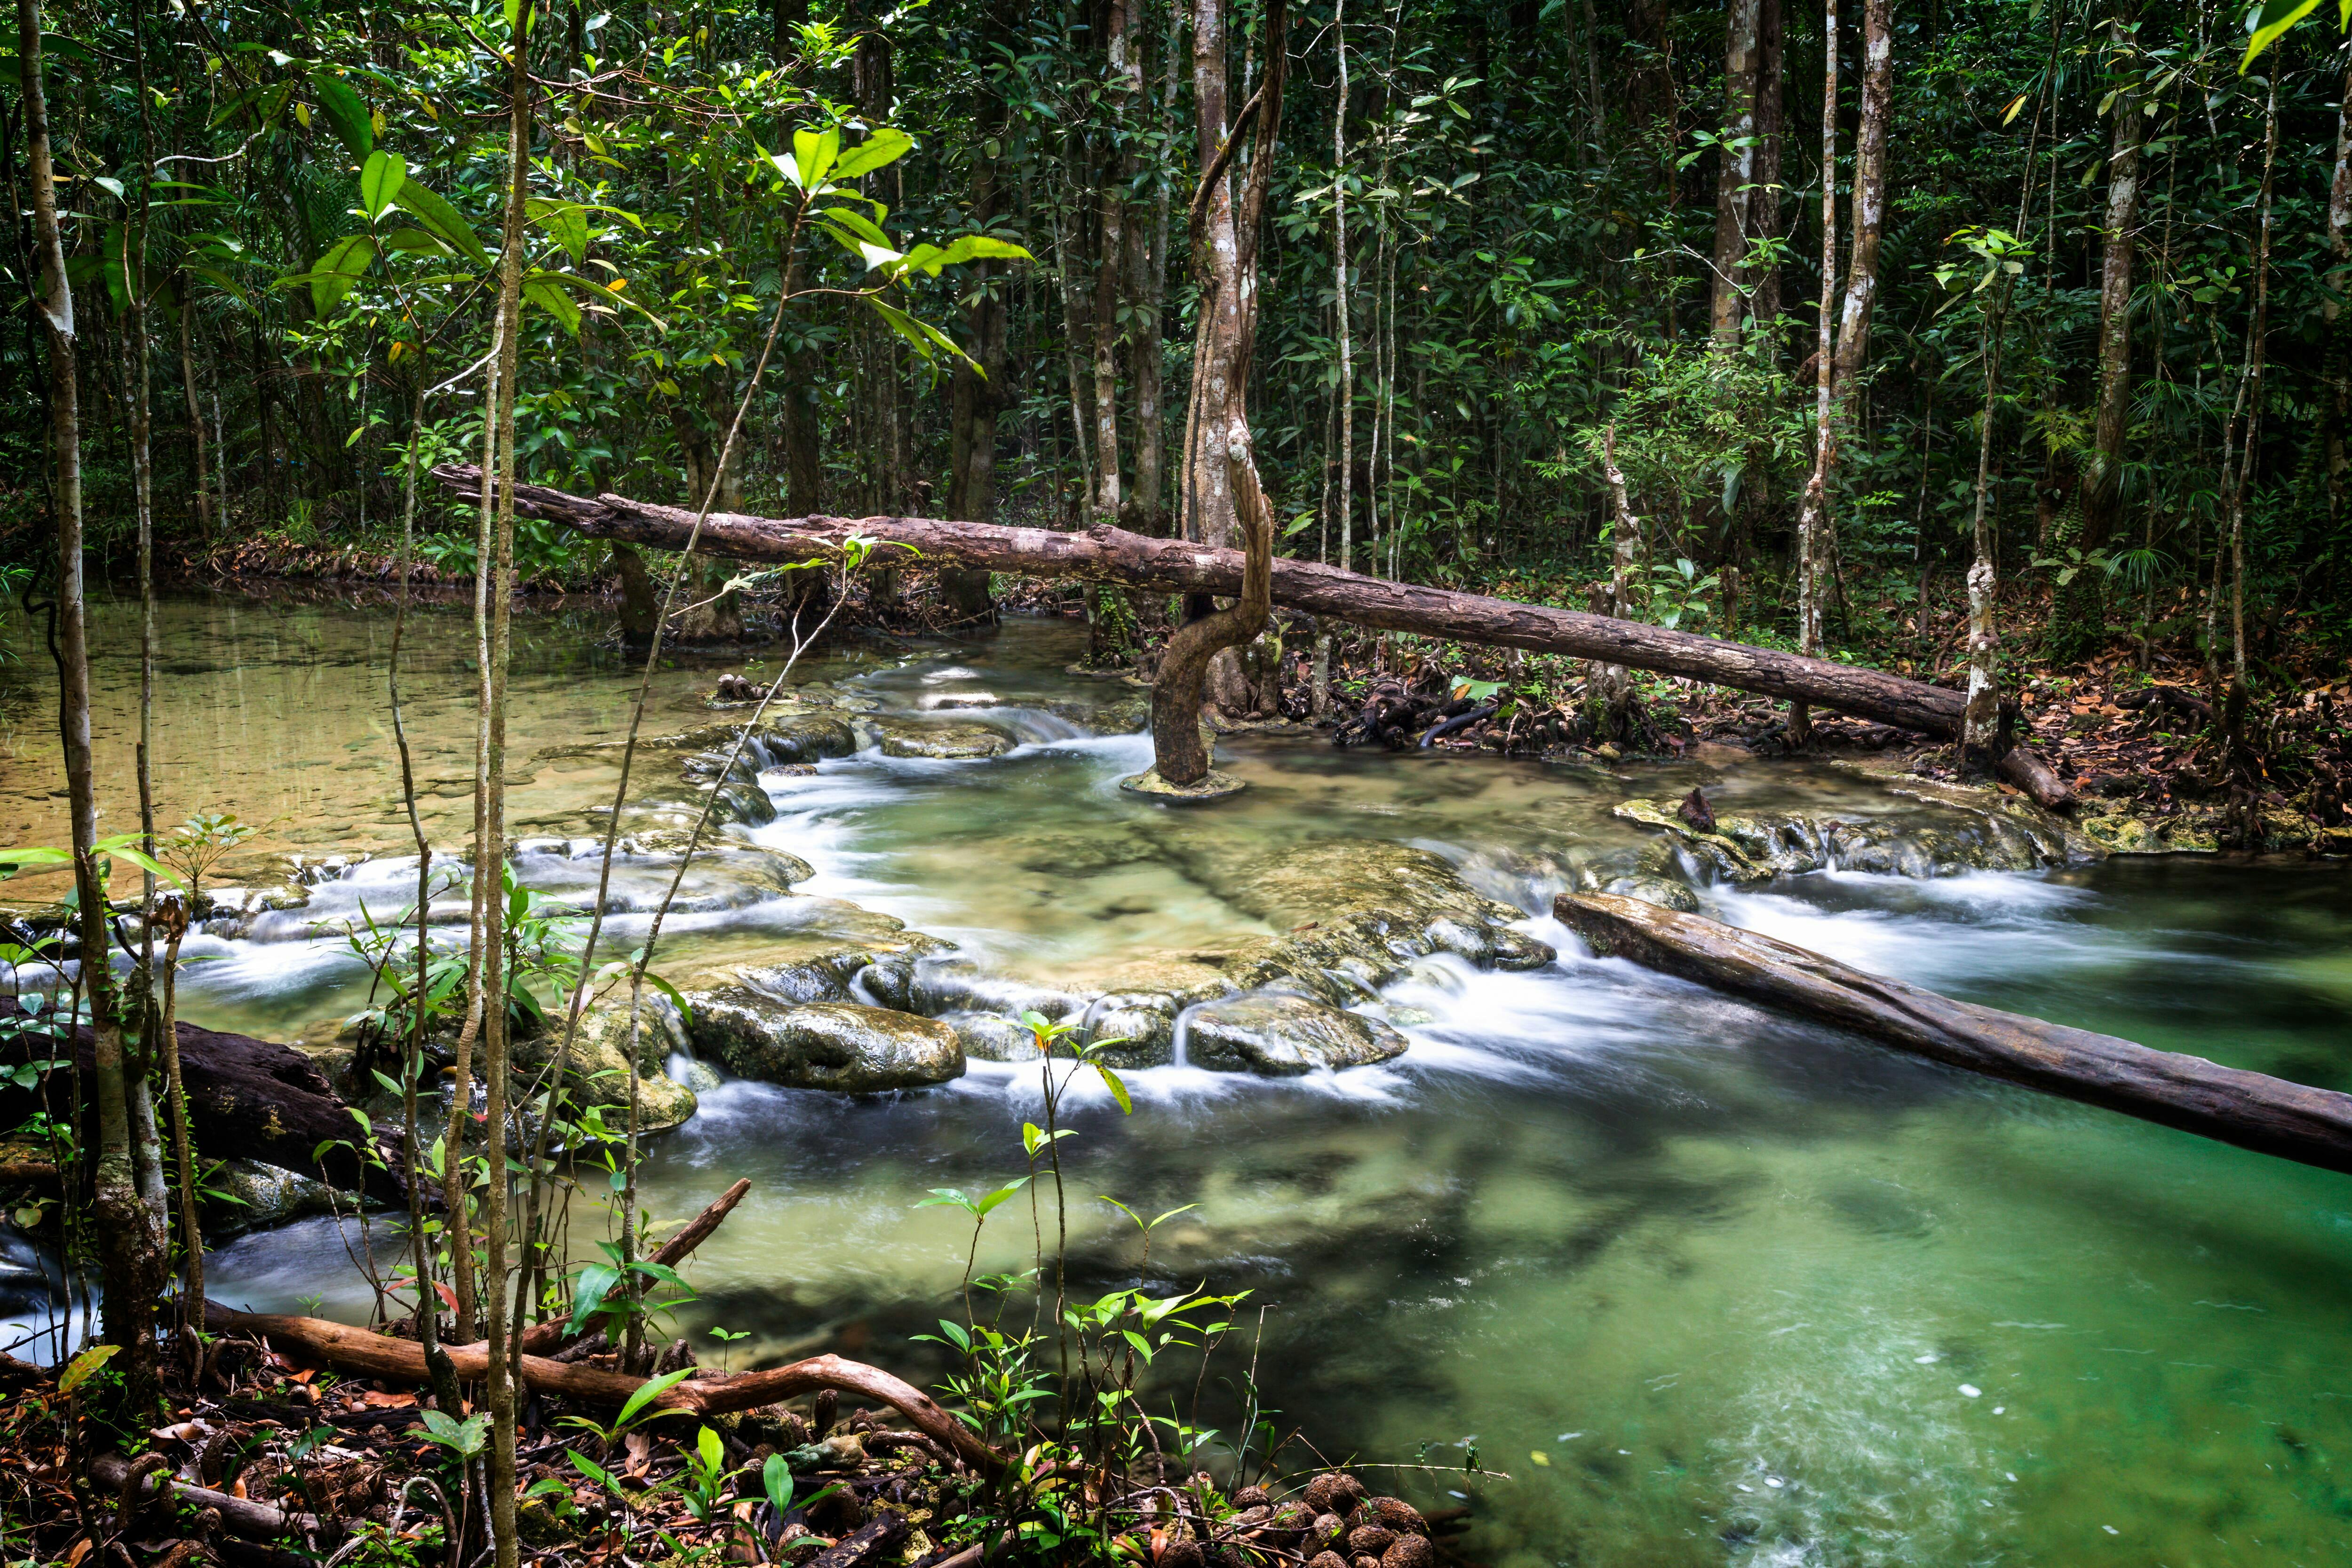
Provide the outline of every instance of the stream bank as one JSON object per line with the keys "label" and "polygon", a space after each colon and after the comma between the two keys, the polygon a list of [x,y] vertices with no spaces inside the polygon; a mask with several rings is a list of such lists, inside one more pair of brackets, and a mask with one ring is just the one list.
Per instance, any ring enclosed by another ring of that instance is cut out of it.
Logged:
{"label": "stream bank", "polygon": [[[893,754],[881,744],[761,771],[772,821],[739,823],[665,960],[682,979],[931,937],[942,1022],[984,977],[1085,1001],[1129,994],[1141,962],[1176,967],[1145,994],[1175,999],[1203,954],[1245,956],[1342,923],[1331,843],[1378,874],[1434,863],[1498,914],[1485,928],[1556,949],[1554,963],[1512,970],[1433,944],[1357,1001],[1407,1043],[1383,1062],[1271,1079],[1172,1059],[1128,1071],[1134,1115],[1091,1093],[1074,1106],[1071,1186],[1152,1211],[1197,1205],[1160,1233],[1149,1282],[1250,1290],[1270,1307],[1260,1359],[1270,1403],[1374,1457],[1460,1464],[1469,1444],[1511,1483],[1423,1477],[1414,1501],[1474,1493],[1484,1561],[1679,1563],[2315,1560],[2346,1545],[2333,1456],[2347,1450],[2338,1280],[2352,1259],[2352,1206],[2340,1179],[1969,1079],[1584,954],[1538,914],[1570,889],[1677,888],[1723,919],[1952,994],[2335,1088],[2352,1086],[2339,1020],[2352,993],[2342,867],[2183,857],[1995,848],[2001,827],[1845,768],[1704,752],[1671,765],[1349,752],[1273,734],[1230,737],[1220,756],[1252,789],[1213,812],[1181,813],[1121,800],[1141,737],[1095,732],[1049,704],[1110,706],[1120,688],[1066,676],[1068,625],[1012,626],[1000,635],[811,667],[806,692],[846,716],[921,728],[978,723],[1014,743],[986,758]],[[738,1366],[835,1347],[931,1379],[922,1333],[955,1289],[969,1230],[915,1199],[937,1185],[983,1189],[1020,1170],[1019,1125],[1038,1115],[1037,1065],[967,1052],[963,1074],[928,1090],[848,1096],[728,1076],[696,1091],[696,1114],[656,1144],[644,1179],[658,1213],[688,1214],[740,1176],[754,1193],[699,1257],[679,1333],[739,1332]],[[215,936],[183,987],[194,1020],[286,1040],[355,1009],[353,967],[310,922],[405,904],[380,716],[380,623],[211,603],[173,609],[163,778],[195,780],[268,829],[246,868],[245,934]],[[551,618],[523,617],[516,706],[529,880],[560,894],[593,878],[571,851],[612,779],[603,755],[626,680]],[[216,1295],[260,1309],[365,1310],[334,1222],[321,1218],[229,1241],[212,1260]],[[1750,881],[1713,869],[1690,836],[1618,814],[1635,800],[1671,809],[1699,786],[1724,823],[1815,824],[1778,852],[1818,856]],[[458,627],[416,675],[420,745],[445,759],[469,744]],[[1073,1207],[1077,1272],[1107,1289],[1142,1271],[1115,1211]],[[660,733],[682,737],[730,717],[700,706],[710,672],[664,671]],[[670,749],[640,800],[699,800],[684,765],[716,738]],[[624,895],[642,904],[668,846],[654,838]],[[981,1268],[1021,1267],[1024,1240],[985,1235]],[[455,791],[427,800],[436,842],[457,842]],[[321,871],[295,894],[267,873],[293,853]],[[100,678],[118,748],[126,668]],[[8,795],[28,825],[48,807]]]}

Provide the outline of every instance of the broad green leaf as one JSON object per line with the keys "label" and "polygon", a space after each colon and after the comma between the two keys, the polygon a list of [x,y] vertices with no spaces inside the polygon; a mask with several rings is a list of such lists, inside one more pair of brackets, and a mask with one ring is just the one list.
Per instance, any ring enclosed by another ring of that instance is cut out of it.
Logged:
{"label": "broad green leaf", "polygon": [[394,204],[418,219],[425,228],[484,268],[489,266],[492,259],[474,230],[451,204],[433,191],[412,179],[404,181],[394,198]]}
{"label": "broad green leaf", "polygon": [[763,1465],[761,1479],[763,1491],[780,1519],[790,1512],[793,1488],[793,1479],[788,1463],[782,1455],[772,1453]]}
{"label": "broad green leaf", "polygon": [[[2250,69],[2254,60],[2274,42],[2318,7],[2321,0],[2267,0],[2247,18],[2252,35],[2241,64],[2241,74]],[[2345,17],[2352,19],[2352,4],[2343,6]],[[2347,20],[2343,26],[2352,26],[2352,20]]]}
{"label": "broad green leaf", "polygon": [[411,226],[404,226],[393,230],[383,237],[383,243],[385,249],[392,252],[445,256],[456,255],[454,248],[425,230]]}
{"label": "broad green leaf", "polygon": [[362,205],[371,222],[380,221],[406,178],[404,162],[398,155],[379,149],[369,155],[361,176]]}
{"label": "broad green leaf", "polygon": [[971,361],[955,342],[937,329],[877,298],[868,300],[874,309],[928,361],[933,361],[936,352],[942,351],[962,361],[976,372],[982,373],[977,363]]}
{"label": "broad green leaf", "polygon": [[897,161],[912,150],[913,138],[896,128],[883,127],[871,131],[864,141],[840,154],[831,169],[831,178],[836,181],[846,181],[859,177]]}
{"label": "broad green leaf", "polygon": [[[615,1421],[615,1429],[627,1427],[637,1415],[656,1399],[687,1377],[694,1368],[682,1368],[652,1379],[641,1386],[624,1406]],[[685,1414],[689,1412],[665,1410],[656,1415]]]}
{"label": "broad green leaf", "polygon": [[571,1328],[575,1333],[599,1310],[613,1287],[622,1277],[619,1269],[603,1264],[584,1265],[575,1283]]}
{"label": "broad green leaf", "polygon": [[589,238],[587,210],[578,204],[539,198],[528,198],[526,206],[531,219],[548,232],[570,255],[575,266],[583,264]]}
{"label": "broad green leaf", "polygon": [[995,1207],[1011,1198],[1024,1186],[1029,1178],[1023,1176],[980,1199],[975,1207],[976,1213],[983,1218]]}
{"label": "broad green leaf", "polygon": [[120,1350],[121,1346],[108,1343],[91,1346],[77,1355],[58,1380],[58,1393],[61,1396],[69,1394],[97,1371]]}
{"label": "broad green leaf", "polygon": [[722,1441],[718,1433],[706,1425],[699,1429],[697,1440],[697,1449],[706,1471],[716,1473],[723,1464],[724,1453]]}
{"label": "broad green leaf", "polygon": [[966,235],[954,240],[939,255],[939,267],[959,265],[968,261],[987,259],[1034,260],[1034,256],[1022,246],[1012,242],[983,235]]}
{"label": "broad green leaf", "polygon": [[311,76],[310,86],[319,99],[320,106],[355,162],[365,162],[373,150],[373,133],[368,109],[357,93],[340,78],[321,71]]}
{"label": "broad green leaf", "polygon": [[1121,1108],[1123,1113],[1131,1114],[1133,1107],[1129,1093],[1120,1078],[1108,1066],[1098,1061],[1092,1064],[1113,1096]]}
{"label": "broad green leaf", "polygon": [[315,310],[320,317],[324,318],[350,293],[361,274],[376,255],[376,242],[369,235],[354,235],[338,241],[320,257],[310,278]]}
{"label": "broad green leaf", "polygon": [[525,302],[538,306],[554,318],[572,335],[577,336],[583,314],[581,308],[550,277],[544,275],[535,275],[524,280],[522,293]]}
{"label": "broad green leaf", "polygon": [[887,247],[889,242],[887,235],[869,217],[850,208],[843,206],[831,206],[822,210],[818,215],[821,220],[829,220],[844,226],[858,238],[871,244]]}
{"label": "broad green leaf", "polygon": [[803,191],[814,192],[835,165],[839,155],[840,134],[838,129],[830,129],[821,133],[803,128],[793,133],[794,160],[792,172]]}

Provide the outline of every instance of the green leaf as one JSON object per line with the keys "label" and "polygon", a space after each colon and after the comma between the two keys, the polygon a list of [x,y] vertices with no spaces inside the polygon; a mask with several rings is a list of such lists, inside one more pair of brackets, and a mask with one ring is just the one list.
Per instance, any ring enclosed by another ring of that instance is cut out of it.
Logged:
{"label": "green leaf", "polygon": [[323,319],[350,293],[361,274],[376,255],[376,242],[369,235],[354,235],[338,241],[323,255],[308,277],[317,315]]}
{"label": "green leaf", "polygon": [[840,134],[838,129],[830,129],[821,133],[803,128],[793,133],[794,159],[788,173],[803,191],[814,192],[835,164],[839,155]]}
{"label": "green leaf", "polygon": [[982,1218],[1015,1195],[1030,1179],[1024,1176],[988,1195],[981,1199],[973,1206],[975,1213]]}
{"label": "green leaf", "polygon": [[572,336],[577,336],[583,317],[581,307],[548,275],[533,275],[521,285],[524,301],[537,306],[557,319]]}
{"label": "green leaf", "polygon": [[526,207],[531,219],[549,233],[570,255],[575,266],[584,264],[589,237],[587,210],[577,204],[534,197],[527,199]]}
{"label": "green leaf", "polygon": [[574,1284],[573,1308],[570,1326],[574,1333],[599,1310],[607,1295],[622,1277],[620,1270],[604,1264],[586,1264]]}
{"label": "green leaf", "polygon": [[488,267],[492,259],[472,227],[447,201],[411,178],[404,181],[394,197],[394,204],[418,219],[427,230],[481,267]]}
{"label": "green leaf", "polygon": [[1108,1066],[1098,1061],[1092,1064],[1113,1096],[1121,1108],[1123,1113],[1131,1114],[1133,1107],[1130,1094],[1121,1080]]}
{"label": "green leaf", "polygon": [[77,1355],[58,1380],[58,1392],[61,1396],[71,1393],[99,1369],[121,1348],[116,1344],[105,1343],[92,1346]]}
{"label": "green leaf", "polygon": [[969,261],[987,259],[1034,260],[1034,256],[1019,245],[985,235],[966,235],[952,241],[937,257],[938,267],[957,265]]}
{"label": "green leaf", "polygon": [[982,368],[970,359],[958,345],[937,329],[876,298],[868,299],[872,308],[928,361],[933,361],[935,350],[942,351],[961,361],[978,373]]}
{"label": "green leaf", "polygon": [[[914,147],[913,139],[907,133],[895,128],[885,127],[872,131],[864,141],[839,155],[830,170],[830,177],[836,181],[846,181],[862,176],[904,157]],[[838,132],[832,132],[835,138],[837,145]]]}
{"label": "green leaf", "polygon": [[[2252,35],[2241,65],[2241,75],[2250,69],[2254,60],[2281,37],[2318,7],[2321,0],[2267,0],[2248,19]],[[2352,3],[2342,7],[2347,21],[2340,25],[2352,26]]]}
{"label": "green leaf", "polygon": [[722,1465],[724,1458],[723,1443],[718,1433],[706,1425],[699,1429],[697,1440],[697,1449],[706,1472],[716,1474]]}
{"label": "green leaf", "polygon": [[782,1455],[772,1453],[763,1465],[761,1477],[762,1488],[770,1503],[780,1518],[790,1512],[793,1488],[793,1479],[788,1463]]}
{"label": "green leaf", "polygon": [[[889,243],[888,236],[872,219],[848,207],[833,206],[822,210],[817,215],[820,220],[828,220],[843,226],[859,240],[887,247]],[[853,250],[856,246],[850,242],[845,241]]]}
{"label": "green leaf", "polygon": [[356,92],[340,78],[320,71],[310,78],[310,85],[334,130],[356,162],[365,162],[374,149],[370,110]]}
{"label": "green leaf", "polygon": [[362,204],[370,222],[379,221],[391,205],[405,178],[405,164],[400,156],[379,149],[368,156],[361,176]]}
{"label": "green leaf", "polygon": [[612,1473],[602,1466],[575,1451],[570,1453],[569,1457],[575,1468],[591,1479],[595,1481],[618,1497],[625,1495],[621,1483]]}
{"label": "green leaf", "polygon": [[[640,1387],[625,1405],[615,1421],[615,1430],[626,1427],[654,1400],[686,1378],[694,1368],[682,1368],[650,1380]],[[689,1412],[665,1410],[656,1415],[684,1415]]]}

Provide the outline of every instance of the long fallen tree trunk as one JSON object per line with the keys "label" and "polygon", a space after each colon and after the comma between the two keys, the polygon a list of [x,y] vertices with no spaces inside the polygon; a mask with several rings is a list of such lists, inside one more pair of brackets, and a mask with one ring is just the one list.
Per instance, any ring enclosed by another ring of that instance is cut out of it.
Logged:
{"label": "long fallen tree trunk", "polygon": [[1819,954],[1711,920],[1619,895],[1562,895],[1554,913],[1601,956],[1621,957],[1774,1007],[1846,1028],[1891,1046],[1948,1063],[2233,1145],[2331,1170],[2352,1172],[2352,1097],[2004,1011],[1957,1001],[1898,980],[1862,972]]}
{"label": "long fallen tree trunk", "polygon": [[[924,1392],[881,1369],[826,1354],[775,1368],[725,1376],[689,1377],[656,1396],[653,1407],[705,1416],[752,1409],[796,1396],[828,1388],[876,1401],[899,1411],[919,1431],[982,1472],[993,1475],[1008,1461]],[[206,1301],[207,1331],[256,1333],[282,1354],[324,1364],[338,1372],[414,1386],[430,1382],[421,1345],[321,1318],[248,1312]],[[521,1382],[531,1391],[600,1408],[619,1408],[647,1381],[623,1372],[526,1354],[517,1357]],[[448,1355],[460,1382],[478,1382],[488,1375],[486,1345],[449,1346]]]}
{"label": "long fallen tree trunk", "polygon": [[[1929,735],[1957,737],[1962,723],[1964,693],[1873,670],[1715,639],[1632,621],[1361,576],[1318,563],[1276,559],[1271,597],[1279,605],[1368,627],[1626,665],[1839,711]],[[1243,589],[1242,552],[1138,535],[1107,524],[1074,532],[905,517],[773,518],[714,511],[704,522],[698,549],[724,558],[789,565],[836,559],[844,541],[854,535],[910,552],[933,564],[1108,582],[1157,591],[1233,596]],[[608,494],[590,497],[527,484],[517,488],[518,512],[564,525],[590,537],[671,550],[683,547],[694,523],[693,512]],[[2037,761],[2015,767],[2004,757],[2002,773],[2050,806],[2072,798],[2054,774]],[[445,464],[433,470],[436,480],[462,496],[479,496],[479,468]]]}

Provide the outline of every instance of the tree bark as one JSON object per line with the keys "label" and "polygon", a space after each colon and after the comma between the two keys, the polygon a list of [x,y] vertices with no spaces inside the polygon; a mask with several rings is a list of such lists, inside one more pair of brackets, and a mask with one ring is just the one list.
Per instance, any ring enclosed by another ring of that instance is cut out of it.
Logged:
{"label": "tree bark", "polygon": [[[2137,95],[2126,89],[2115,96],[2107,200],[2104,224],[2097,355],[2098,382],[2092,449],[2081,477],[2074,525],[2053,531],[2053,548],[2079,549],[2084,557],[2105,549],[2114,536],[2121,507],[2121,477],[2131,392],[2130,311],[2141,183],[2139,164],[2145,121]],[[2106,572],[2077,564],[2071,579],[2058,589],[2051,622],[2051,653],[2061,659],[2077,656],[2097,644],[2105,627]]]}
{"label": "tree bark", "polygon": [[[1833,319],[1836,264],[1836,155],[1839,57],[1838,0],[1825,0],[1822,179],[1822,263],[1816,354],[1816,399],[1813,464],[1801,494],[1795,541],[1798,584],[1797,641],[1800,653],[1810,655],[1819,650],[1822,617],[1820,573],[1822,537],[1829,526],[1828,486],[1834,461],[1835,429],[1833,416],[1834,358]],[[1788,733],[1796,745],[1811,740],[1810,708],[1801,701],[1791,706]]]}
{"label": "tree bark", "polygon": [[1714,343],[1726,351],[1738,345],[1747,308],[1745,260],[1753,231],[1751,216],[1756,205],[1757,119],[1762,0],[1728,0],[1726,9],[1727,45],[1724,107],[1717,152],[1717,192],[1710,314]]}
{"label": "tree bark", "polygon": [[[1781,191],[1784,78],[1784,28],[1781,0],[1759,0],[1758,72],[1755,115],[1755,183],[1750,204],[1751,231],[1758,239],[1776,239],[1781,235]],[[1752,317],[1766,338],[1768,355],[1776,364],[1783,346],[1780,335],[1781,296],[1780,267],[1769,264],[1759,270],[1753,280]]]}
{"label": "tree bark", "polygon": [[128,1398],[135,1408],[152,1397],[155,1371],[153,1315],[163,1281],[164,1247],[141,1194],[133,1137],[134,1086],[127,1052],[120,992],[110,967],[105,892],[94,847],[98,838],[83,565],[83,511],[76,323],[59,225],[43,74],[39,0],[17,0],[19,68],[34,231],[33,262],[39,273],[35,308],[46,348],[54,525],[57,536],[56,648],[59,672],[59,727],[66,776],[78,908],[76,924],[93,1034],[91,1088],[96,1113],[91,1161],[107,1339],[120,1346]]}
{"label": "tree bark", "polygon": [[2324,457],[2330,524],[2341,522],[2347,466],[2347,427],[2352,424],[2352,321],[2347,321],[2341,297],[2352,285],[2352,67],[2347,67],[2339,110],[2336,155],[2327,206],[2326,235],[2330,263],[2322,310],[2326,328]]}
{"label": "tree bark", "polygon": [[1869,329],[1879,287],[1878,263],[1885,216],[1892,78],[1890,0],[1864,0],[1863,28],[1864,66],[1851,213],[1852,228],[1845,293],[1835,352],[1832,392],[1841,420],[1850,427],[1855,421],[1858,377],[1866,361]]}
{"label": "tree bark", "polygon": [[192,280],[183,273],[178,305],[178,351],[191,436],[194,482],[191,501],[200,537],[208,543],[213,537],[215,526],[210,486],[206,428],[199,400],[198,382],[193,358],[194,298]]}
{"label": "tree bark", "polygon": [[1257,246],[1274,174],[1273,153],[1286,69],[1285,0],[1270,0],[1264,20],[1265,49],[1249,162],[1237,197],[1226,172],[1226,59],[1223,0],[1194,0],[1193,54],[1198,142],[1204,175],[1190,225],[1202,296],[1192,429],[1184,469],[1184,507],[1198,538],[1210,543],[1238,536],[1243,545],[1241,594],[1232,606],[1209,612],[1178,628],[1165,648],[1153,693],[1154,770],[1165,784],[1189,788],[1208,779],[1211,759],[1199,734],[1203,689],[1213,658],[1255,637],[1269,614],[1273,519],[1254,461],[1246,398],[1256,322]]}
{"label": "tree bark", "polygon": [[1916,1055],[2242,1147],[2340,1172],[2352,1172],[2352,1095],[2316,1089],[2111,1037],[1958,1001],[1900,981],[1863,972],[1811,951],[1714,921],[1622,896],[1563,895],[1554,912],[1601,956],[1619,957],[1851,1030]]}

